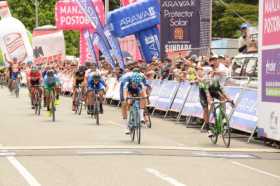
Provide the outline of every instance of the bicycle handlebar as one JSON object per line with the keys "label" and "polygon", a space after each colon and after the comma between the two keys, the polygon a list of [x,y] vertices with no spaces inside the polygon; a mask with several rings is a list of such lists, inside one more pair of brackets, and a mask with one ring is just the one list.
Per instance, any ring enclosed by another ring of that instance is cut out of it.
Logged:
{"label": "bicycle handlebar", "polygon": [[221,104],[229,103],[233,106],[235,106],[234,101],[232,100],[228,100],[224,101],[216,101],[212,102],[212,105]]}
{"label": "bicycle handlebar", "polygon": [[134,100],[132,99],[137,100],[144,99],[148,99],[148,97],[127,97],[127,99],[131,99]]}

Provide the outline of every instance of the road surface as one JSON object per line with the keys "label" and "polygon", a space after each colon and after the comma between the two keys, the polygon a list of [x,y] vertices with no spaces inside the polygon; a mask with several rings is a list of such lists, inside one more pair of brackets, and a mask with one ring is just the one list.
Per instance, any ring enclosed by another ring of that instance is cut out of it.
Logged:
{"label": "road surface", "polygon": [[30,107],[28,94],[23,88],[20,94],[20,98],[16,98],[5,89],[0,89],[0,186],[23,186],[27,185],[68,186],[169,186],[280,186],[280,151],[257,143],[247,144],[246,139],[234,138],[230,149],[225,149],[221,139],[217,145],[212,145],[206,135],[194,128],[187,128],[170,120],[164,120],[158,117],[152,117],[153,129],[143,129],[143,139],[141,145],[131,143],[129,137],[124,134],[119,108],[112,106],[104,106],[105,113],[101,117],[101,126],[96,126],[95,121],[83,113],[80,117],[71,112],[71,99],[63,96],[57,112],[57,122],[52,123],[44,109],[41,116],[35,116]]}

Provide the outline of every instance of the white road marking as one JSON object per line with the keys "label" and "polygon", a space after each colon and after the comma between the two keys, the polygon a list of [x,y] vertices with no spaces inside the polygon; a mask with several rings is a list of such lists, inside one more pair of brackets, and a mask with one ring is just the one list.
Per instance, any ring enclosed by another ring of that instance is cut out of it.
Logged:
{"label": "white road marking", "polygon": [[234,161],[232,161],[232,164],[240,166],[251,170],[259,173],[262,174],[275,178],[279,180],[280,180],[280,176],[267,172],[253,167],[247,165]]}
{"label": "white road marking", "polygon": [[135,152],[131,151],[81,151],[76,153],[81,154],[90,154],[103,155],[101,154],[107,155],[105,154],[110,155],[111,155],[118,154],[116,155],[123,154],[127,154],[125,155],[130,154],[135,154]]}
{"label": "white road marking", "polygon": [[249,154],[231,154],[221,153],[217,153],[201,152],[193,152],[192,154],[196,156],[205,157],[210,157],[225,158],[255,158],[255,157]]}
{"label": "white road marking", "polygon": [[30,186],[41,186],[41,185],[27,170],[15,157],[11,156],[7,157],[7,158],[9,161],[17,170],[24,178]]}
{"label": "white road marking", "polygon": [[165,175],[161,173],[157,170],[151,168],[147,168],[145,169],[146,171],[147,172],[161,179],[162,180],[163,180],[174,186],[186,186],[185,184],[181,183],[175,179],[166,175]]}
{"label": "white road marking", "polygon": [[123,125],[116,122],[110,121],[105,121],[108,123],[112,125],[118,126],[119,127],[123,127]]}
{"label": "white road marking", "polygon": [[82,150],[91,149],[142,149],[147,150],[145,149],[160,150],[176,150],[181,151],[179,150],[188,151],[192,151],[223,152],[236,152],[241,153],[245,152],[250,153],[280,153],[280,149],[264,148],[231,148],[209,147],[193,147],[183,146],[185,147],[172,146],[166,145],[168,146],[149,146],[129,145],[79,145],[75,146],[6,146],[0,147],[0,151],[5,150],[59,150],[84,149]]}

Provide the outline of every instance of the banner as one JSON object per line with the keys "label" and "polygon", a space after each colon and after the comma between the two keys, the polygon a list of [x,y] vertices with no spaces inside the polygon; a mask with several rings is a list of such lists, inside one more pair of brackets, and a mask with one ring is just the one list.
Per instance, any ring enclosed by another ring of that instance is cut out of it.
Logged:
{"label": "banner", "polygon": [[161,87],[162,83],[161,85],[161,80],[153,80],[151,84],[152,89],[151,94],[149,97],[150,104],[149,105],[149,106],[154,107],[155,107],[156,101],[158,99]]}
{"label": "banner", "polygon": [[131,56],[134,59],[139,60],[141,59],[141,55],[139,49],[139,47],[138,47],[136,39],[134,35],[132,35],[122,38],[118,39],[120,40],[120,45],[122,52],[127,53],[127,55]]}
{"label": "banner", "polygon": [[122,37],[136,33],[140,31],[154,26],[160,23],[160,9],[159,5],[158,0],[143,0],[136,3],[117,9],[111,12],[110,13],[108,17],[108,21],[110,25],[112,32],[115,37]]}
{"label": "banner", "polygon": [[82,37],[84,37],[87,42],[88,49],[90,54],[90,57],[89,57],[92,61],[93,63],[97,64],[98,67],[98,61],[97,56],[94,45],[93,46],[93,41],[90,35],[90,31],[88,30],[84,30],[82,33]]}
{"label": "banner", "polygon": [[76,0],[77,3],[82,10],[85,14],[87,18],[88,18],[91,24],[96,30],[97,33],[98,31],[99,36],[102,37],[104,43],[108,50],[112,49],[111,48],[104,33],[104,29],[101,21],[97,12],[95,4],[90,0]]}
{"label": "banner", "polygon": [[233,128],[236,129],[250,133],[254,130],[257,125],[257,110],[256,112],[257,106],[257,101],[256,103],[257,96],[257,92],[258,91],[254,90],[246,89],[240,96],[240,101],[237,105],[235,109],[235,111],[231,119],[230,125],[232,129]]}
{"label": "banner", "polygon": [[50,62],[62,62],[65,58],[65,44],[63,32],[64,31],[53,28],[40,28],[42,29],[37,29],[33,31],[33,37],[32,42],[34,57],[34,61],[36,64],[40,64]]}
{"label": "banner", "polygon": [[116,58],[116,62],[117,60],[120,66],[120,68],[124,69],[125,67],[124,59],[122,53],[120,46],[119,41],[114,37],[109,29],[109,26],[106,25],[104,29],[104,33],[112,49],[112,55],[115,60]]}
{"label": "banner", "polygon": [[135,34],[136,37],[139,44],[139,46],[142,56],[145,60],[147,63],[151,63],[154,56],[155,57],[160,58],[160,45],[159,36],[159,32],[156,26],[153,27],[142,31],[141,31]]}
{"label": "banner", "polygon": [[175,98],[172,105],[170,110],[173,111],[179,112],[181,111],[183,107],[187,96],[191,87],[191,85],[187,82],[181,82]]}
{"label": "banner", "polygon": [[106,45],[104,40],[103,39],[99,34],[100,33],[95,32],[95,34],[94,32],[92,36],[93,42],[93,44],[98,46],[105,58],[107,62],[111,65],[113,69],[115,68],[115,64],[114,60],[113,60],[109,50]]}
{"label": "banner", "polygon": [[179,85],[180,84],[176,81],[163,81],[161,87],[158,97],[155,103],[155,108],[161,110],[168,111],[171,107],[174,97],[178,89]]}
{"label": "banner", "polygon": [[74,1],[57,1],[56,5],[55,6],[55,12],[56,26],[58,29],[69,30],[79,30],[93,28],[91,25],[91,24],[76,2]]}
{"label": "banner", "polygon": [[259,42],[259,61],[260,63],[258,73],[259,71],[259,81],[260,93],[258,97],[259,106],[258,109],[258,121],[259,135],[268,138],[280,141],[280,78],[280,63],[279,59],[280,45],[280,11],[279,0],[260,0],[259,3],[260,8],[259,11],[259,35],[260,33]]}
{"label": "banner", "polygon": [[190,116],[195,117],[202,118],[203,114],[203,110],[201,104],[200,104],[199,87],[196,85],[192,85],[191,88],[189,95],[182,111],[182,115],[185,116]]}
{"label": "banner", "polygon": [[[160,26],[162,31],[161,34],[161,58],[165,58],[168,53],[172,53],[176,51],[185,51],[193,49],[192,52],[206,55],[209,50],[211,38],[211,14],[212,0],[202,0],[182,1],[164,0],[160,0],[161,10],[161,19]],[[200,48],[204,48],[207,50],[200,50]]]}

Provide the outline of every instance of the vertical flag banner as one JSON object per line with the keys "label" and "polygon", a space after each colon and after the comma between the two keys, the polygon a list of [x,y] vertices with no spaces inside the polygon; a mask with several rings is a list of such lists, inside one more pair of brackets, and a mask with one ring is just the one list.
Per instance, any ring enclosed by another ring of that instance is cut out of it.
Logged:
{"label": "vertical flag banner", "polygon": [[258,107],[257,111],[258,115],[258,121],[259,135],[265,137],[276,140],[280,141],[280,77],[280,26],[280,11],[279,0],[260,0],[259,3],[259,46],[259,86]]}
{"label": "vertical flag banner", "polygon": [[91,56],[92,62],[98,65],[98,62],[97,57],[93,43],[93,41],[90,35],[90,31],[88,30],[83,30],[82,35],[83,33],[83,36],[87,42],[87,45]]}
{"label": "vertical flag banner", "polygon": [[147,63],[151,63],[153,57],[160,57],[160,45],[159,36],[159,32],[156,26],[155,27],[144,30],[137,33],[135,35],[139,43],[140,50]]}
{"label": "vertical flag banner", "polygon": [[106,46],[105,42],[101,36],[100,36],[98,32],[94,32],[96,33],[93,33],[91,37],[93,40],[93,44],[98,46],[105,58],[108,63],[110,63],[113,69],[115,68],[115,63],[110,53],[110,51]]}
{"label": "vertical flag banner", "polygon": [[104,29],[104,33],[112,49],[112,54],[114,58],[116,58],[119,63],[120,66],[123,70],[125,67],[124,61],[123,57],[119,42],[112,34],[110,30],[109,31],[109,26],[106,25]]}

